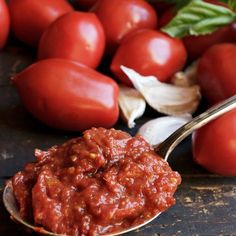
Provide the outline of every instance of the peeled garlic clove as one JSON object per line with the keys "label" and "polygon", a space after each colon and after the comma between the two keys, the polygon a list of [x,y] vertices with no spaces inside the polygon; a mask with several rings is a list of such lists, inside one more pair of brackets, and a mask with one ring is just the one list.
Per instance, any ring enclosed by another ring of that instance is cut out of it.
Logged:
{"label": "peeled garlic clove", "polygon": [[191,65],[187,67],[185,71],[182,71],[175,73],[171,80],[171,83],[177,86],[187,87],[192,86],[196,84],[197,84],[197,78],[196,80],[197,74],[197,69],[198,61],[196,61],[191,64]]}
{"label": "peeled garlic clove", "polygon": [[134,86],[143,96],[148,104],[154,109],[164,114],[171,115],[179,115],[187,113],[193,113],[197,108],[199,104],[201,96],[200,95],[200,89],[197,85],[189,87],[182,87],[160,82],[153,76],[143,76],[139,74],[133,70],[122,65],[121,68],[126,75],[127,75]]}
{"label": "peeled garlic clove", "polygon": [[180,127],[192,119],[192,117],[190,114],[186,114],[182,116],[166,116],[154,119],[147,122],[140,127],[138,131],[138,134],[142,135],[147,142],[151,145],[156,145],[161,143],[162,142],[170,135]]}
{"label": "peeled garlic clove", "polygon": [[134,120],[140,117],[144,114],[146,106],[146,103],[143,97],[136,89],[124,86],[120,86],[120,90],[118,99],[119,105],[122,115],[122,117],[126,122],[129,128],[133,128],[135,125],[135,124]]}

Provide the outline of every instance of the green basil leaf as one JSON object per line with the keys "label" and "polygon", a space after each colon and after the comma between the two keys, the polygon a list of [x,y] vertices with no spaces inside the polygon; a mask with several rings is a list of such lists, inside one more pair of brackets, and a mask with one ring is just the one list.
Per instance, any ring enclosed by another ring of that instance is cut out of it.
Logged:
{"label": "green basil leaf", "polygon": [[229,8],[233,10],[236,10],[236,1],[234,0],[218,0],[221,2],[226,3],[224,4],[228,5]]}
{"label": "green basil leaf", "polygon": [[213,32],[220,27],[228,24],[236,20],[236,13],[233,11],[225,7],[208,3],[201,0],[194,0],[184,7],[178,11],[177,15],[172,19],[170,23],[161,29],[164,32],[168,34],[173,37],[183,37],[187,35],[204,35]]}
{"label": "green basil leaf", "polygon": [[228,0],[227,3],[227,4],[229,7],[230,8],[233,10],[236,10],[236,1],[234,0]]}

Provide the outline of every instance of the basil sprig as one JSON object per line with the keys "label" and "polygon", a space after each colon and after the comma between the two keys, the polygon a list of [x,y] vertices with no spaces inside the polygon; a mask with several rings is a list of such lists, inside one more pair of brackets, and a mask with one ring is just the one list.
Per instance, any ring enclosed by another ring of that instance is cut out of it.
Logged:
{"label": "basil sprig", "polygon": [[228,5],[229,8],[233,10],[236,10],[236,1],[234,0],[221,0],[219,1],[223,2]]}
{"label": "basil sprig", "polygon": [[[177,15],[171,20],[172,21],[160,30],[168,34],[173,37],[179,37],[177,38],[183,37],[187,35],[203,35],[208,34],[213,32],[220,27],[236,21],[236,13],[232,10],[228,8],[221,6],[208,3],[201,0],[193,0],[188,4],[179,10],[178,9]],[[235,0],[231,2],[235,4]]]}

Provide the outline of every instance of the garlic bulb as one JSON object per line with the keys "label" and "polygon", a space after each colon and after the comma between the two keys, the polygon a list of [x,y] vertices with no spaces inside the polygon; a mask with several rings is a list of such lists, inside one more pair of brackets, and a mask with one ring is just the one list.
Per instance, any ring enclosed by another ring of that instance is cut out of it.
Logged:
{"label": "garlic bulb", "polygon": [[149,121],[144,124],[139,128],[138,133],[138,134],[142,135],[147,142],[151,145],[156,145],[161,143],[162,142],[170,135],[180,127],[192,119],[192,117],[189,113],[181,116],[166,116],[157,118]]}
{"label": "garlic bulb", "polygon": [[196,85],[188,87],[184,87],[176,86],[172,84],[163,83],[157,80],[157,78],[153,76],[143,76],[139,74],[133,70],[122,65],[121,68],[125,74],[129,77],[134,86],[143,96],[148,104],[154,109],[164,114],[171,115],[179,115],[189,113],[193,113],[197,108],[201,98],[200,93],[200,88]]}
{"label": "garlic bulb", "polygon": [[127,124],[129,128],[133,128],[135,125],[135,124],[134,120],[140,117],[144,114],[146,106],[146,103],[143,97],[136,89],[124,86],[120,86],[120,90],[118,100],[120,109],[122,114],[122,118],[124,119]]}

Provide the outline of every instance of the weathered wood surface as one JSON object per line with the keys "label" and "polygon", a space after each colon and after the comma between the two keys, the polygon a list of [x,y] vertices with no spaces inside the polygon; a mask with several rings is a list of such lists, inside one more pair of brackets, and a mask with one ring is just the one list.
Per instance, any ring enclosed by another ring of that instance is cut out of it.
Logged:
{"label": "weathered wood surface", "polygon": [[[176,205],[171,208],[151,223],[137,231],[126,235],[148,236],[167,235],[236,235],[236,178],[227,178],[221,177],[208,173],[199,167],[192,161],[191,146],[191,142],[189,138],[188,140],[182,143],[170,157],[169,162],[173,169],[178,171],[182,174],[183,181],[176,194]],[[33,153],[35,147],[45,149],[52,145],[61,143],[71,138],[79,135],[79,133],[71,133],[63,132],[48,128],[37,121],[33,118],[25,111],[20,102],[16,90],[11,86],[10,77],[17,72],[21,70],[33,61],[32,53],[24,49],[10,46],[0,53],[0,188],[3,189],[5,180],[23,167],[26,162],[33,161]],[[10,235],[12,236],[35,235],[32,233],[27,233],[18,225],[10,220],[9,216],[5,209],[1,199],[0,204],[0,236]],[[138,126],[147,119],[155,116],[152,111],[146,112],[146,117],[138,121]],[[126,130],[120,121],[115,128]],[[129,132],[135,135],[136,128]]]}

